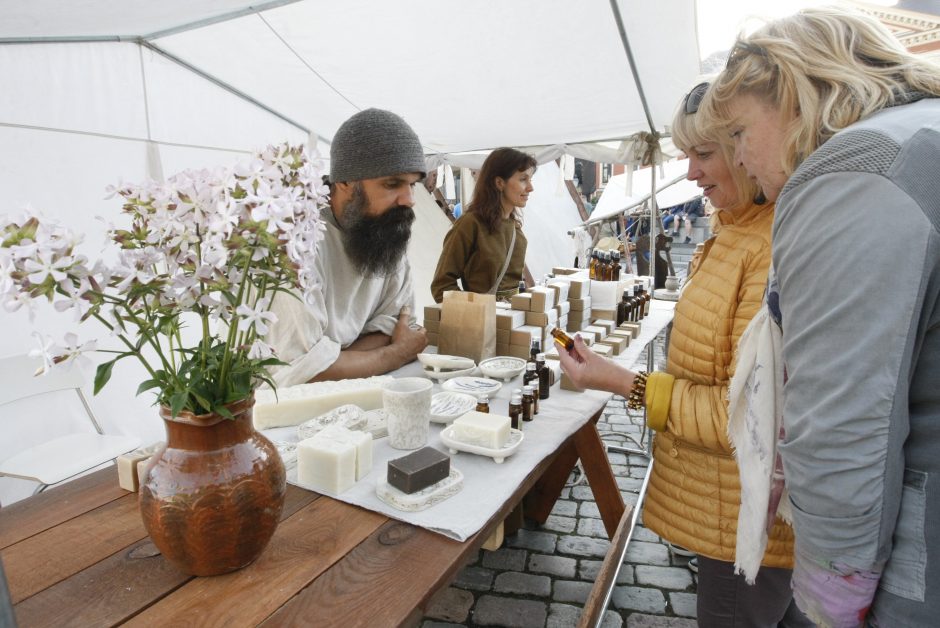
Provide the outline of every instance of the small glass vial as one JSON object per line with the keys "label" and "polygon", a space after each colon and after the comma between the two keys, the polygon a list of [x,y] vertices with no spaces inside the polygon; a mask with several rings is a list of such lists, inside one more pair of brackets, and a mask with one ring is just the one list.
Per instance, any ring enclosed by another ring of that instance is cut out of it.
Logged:
{"label": "small glass vial", "polygon": [[562,330],[556,327],[550,332],[555,342],[561,347],[568,351],[572,350],[574,346],[574,340]]}
{"label": "small glass vial", "polygon": [[522,400],[522,417],[524,422],[532,421],[534,417],[534,408],[535,398],[532,386],[527,385],[523,387]]}
{"label": "small glass vial", "polygon": [[475,408],[477,412],[485,413],[489,413],[490,409],[489,404],[489,398],[487,395],[483,395],[478,398],[477,404]]}
{"label": "small glass vial", "polygon": [[539,399],[548,399],[550,395],[550,372],[549,368],[546,364],[546,357],[544,353],[539,353],[536,357],[536,369],[538,374],[539,384]]}
{"label": "small glass vial", "polygon": [[512,393],[511,399],[509,405],[509,416],[511,420],[511,429],[521,429],[522,425],[522,400],[521,393],[517,390]]}
{"label": "small glass vial", "polygon": [[526,292],[526,287],[525,282],[524,280],[520,280],[518,286],[518,293],[522,294]]}
{"label": "small glass vial", "polygon": [[538,372],[537,363],[533,361],[526,364],[526,371],[523,377],[523,398],[525,395],[525,387],[531,387],[533,394],[533,415],[537,415],[539,411],[540,383]]}

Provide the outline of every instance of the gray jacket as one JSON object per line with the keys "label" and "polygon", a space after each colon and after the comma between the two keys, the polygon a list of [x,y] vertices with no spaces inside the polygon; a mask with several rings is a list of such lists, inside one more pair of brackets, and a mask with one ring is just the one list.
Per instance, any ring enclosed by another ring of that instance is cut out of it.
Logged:
{"label": "gray jacket", "polygon": [[785,444],[781,448],[793,509],[798,553],[862,570],[883,571],[871,616],[882,626],[936,626],[940,620],[940,98],[927,98],[885,109],[837,134],[801,164],[779,196],[773,236],[773,264],[776,275],[788,378],[784,391]]}

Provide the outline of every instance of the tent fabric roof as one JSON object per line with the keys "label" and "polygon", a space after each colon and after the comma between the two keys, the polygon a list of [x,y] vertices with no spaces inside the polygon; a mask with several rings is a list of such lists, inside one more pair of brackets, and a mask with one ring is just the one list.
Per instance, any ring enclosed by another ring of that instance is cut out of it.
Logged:
{"label": "tent fabric roof", "polygon": [[[406,5],[370,0],[309,0],[262,2],[211,0],[194,3],[181,0],[38,0],[27,3],[2,0],[0,68],[7,70],[2,57],[25,54],[16,42],[98,40],[97,46],[118,47],[130,39],[145,45],[142,65],[176,65],[248,98],[290,124],[329,141],[341,122],[358,110],[374,106],[396,111],[415,127],[429,154],[462,152],[505,146],[539,146],[619,140],[650,129],[618,32],[610,1],[537,0],[454,2],[414,0]],[[693,82],[699,67],[693,0],[662,0],[656,3],[617,1],[654,125],[663,132],[683,91]],[[245,150],[256,147],[255,133],[207,116],[200,127],[223,125],[228,149]],[[152,140],[164,142],[159,117],[173,113],[150,107]],[[0,122],[8,122],[9,113],[0,101]],[[176,90],[173,95],[185,103],[187,92]],[[133,53],[117,52],[116,57],[134,57]]]}

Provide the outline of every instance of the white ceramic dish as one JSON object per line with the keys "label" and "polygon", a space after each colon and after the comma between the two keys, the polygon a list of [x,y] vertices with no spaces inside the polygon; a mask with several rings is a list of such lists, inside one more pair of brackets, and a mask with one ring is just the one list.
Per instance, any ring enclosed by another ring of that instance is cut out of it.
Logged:
{"label": "white ceramic dish", "polygon": [[524,372],[526,365],[526,361],[519,358],[508,356],[500,356],[487,359],[480,362],[479,367],[483,374],[488,377],[505,381],[509,381]]}
{"label": "white ceramic dish", "polygon": [[448,426],[442,430],[440,435],[443,443],[448,447],[451,454],[454,454],[460,451],[477,454],[483,456],[492,457],[497,464],[501,464],[505,458],[515,453],[524,438],[523,431],[516,429],[511,429],[509,438],[505,445],[501,448],[495,449],[466,443],[456,439],[453,434],[454,426]]}
{"label": "white ceramic dish", "polygon": [[468,368],[455,370],[434,370],[426,366],[423,370],[424,375],[429,378],[440,382],[457,377],[469,376],[475,372],[477,367],[473,366]]}
{"label": "white ceramic dish", "polygon": [[472,395],[478,398],[482,395],[487,395],[491,397],[502,388],[502,383],[496,380],[483,377],[456,377],[444,381],[441,386],[444,390],[452,392],[459,392]]}
{"label": "white ceramic dish", "polygon": [[424,510],[456,494],[463,488],[463,474],[451,464],[449,476],[433,485],[412,494],[407,494],[392,486],[387,483],[387,476],[382,476],[377,480],[376,493],[379,499],[395,509],[407,512],[415,512]]}
{"label": "white ceramic dish", "polygon": [[471,369],[477,364],[471,359],[459,356],[445,355],[429,353],[419,353],[416,358],[424,365],[434,371],[447,370],[460,370]]}
{"label": "white ceramic dish", "polygon": [[463,393],[445,391],[437,393],[432,396],[431,407],[431,421],[437,423],[448,424],[465,413],[475,409],[478,400],[475,396]]}

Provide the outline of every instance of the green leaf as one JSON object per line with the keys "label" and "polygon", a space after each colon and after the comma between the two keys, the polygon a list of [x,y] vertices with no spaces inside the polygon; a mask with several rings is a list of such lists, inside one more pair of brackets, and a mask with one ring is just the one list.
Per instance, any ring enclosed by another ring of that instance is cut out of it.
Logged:
{"label": "green leaf", "polygon": [[234,420],[234,416],[225,406],[221,405],[214,409],[216,413],[222,416],[227,419]]}
{"label": "green leaf", "polygon": [[174,417],[178,416],[180,412],[184,407],[188,399],[188,394],[184,391],[175,393],[170,399],[170,405],[171,415]]}
{"label": "green leaf", "polygon": [[121,356],[113,360],[100,364],[97,368],[94,380],[94,394],[97,395],[111,378],[113,366],[119,360]]}
{"label": "green leaf", "polygon": [[141,383],[137,390],[136,394],[138,397],[141,393],[154,388],[160,387],[163,383],[157,379],[150,379]]}

